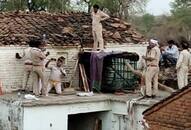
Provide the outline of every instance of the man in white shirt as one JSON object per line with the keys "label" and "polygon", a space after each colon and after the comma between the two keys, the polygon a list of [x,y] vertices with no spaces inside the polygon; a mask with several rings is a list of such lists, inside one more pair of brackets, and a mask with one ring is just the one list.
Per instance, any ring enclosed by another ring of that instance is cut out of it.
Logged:
{"label": "man in white shirt", "polygon": [[170,67],[172,65],[176,65],[177,60],[179,56],[179,51],[176,45],[175,46],[175,42],[173,40],[169,40],[168,42],[167,40],[168,45],[162,53],[162,58],[164,63],[166,67]]}
{"label": "man in white shirt", "polygon": [[98,45],[99,42],[99,47],[102,51],[104,48],[104,43],[102,33],[102,26],[101,21],[103,21],[109,18],[109,16],[100,10],[99,11],[99,7],[98,5],[94,5],[93,8],[93,10],[91,14],[92,18],[92,30],[94,43],[93,47],[93,51],[94,49],[96,52]]}
{"label": "man in white shirt", "polygon": [[188,85],[188,73],[191,66],[191,55],[188,50],[188,43],[183,41],[181,42],[182,44],[182,49],[183,49],[180,53],[180,55],[177,62],[176,67],[177,71],[178,85],[179,89],[180,89]]}
{"label": "man in white shirt", "polygon": [[50,59],[46,64],[45,66],[46,68],[51,70],[49,79],[47,89],[46,96],[48,96],[49,91],[54,87],[56,91],[57,94],[61,94],[62,93],[61,86],[61,81],[63,76],[66,76],[66,72],[63,68],[63,64],[65,59],[64,57],[59,57],[57,60],[56,65],[50,65],[48,64],[52,61],[56,61],[54,59]]}

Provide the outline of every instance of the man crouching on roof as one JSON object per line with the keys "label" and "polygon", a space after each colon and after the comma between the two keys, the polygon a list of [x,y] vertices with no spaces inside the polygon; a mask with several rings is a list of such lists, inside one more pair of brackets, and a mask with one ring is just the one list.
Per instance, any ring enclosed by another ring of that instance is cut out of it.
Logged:
{"label": "man crouching on roof", "polygon": [[65,58],[63,57],[59,57],[57,60],[56,65],[49,65],[49,63],[56,60],[57,59],[51,59],[47,62],[45,66],[46,68],[51,70],[49,79],[47,89],[46,96],[48,96],[49,91],[54,87],[56,91],[57,94],[61,94],[62,93],[61,86],[61,80],[63,76],[66,76],[66,72],[63,68],[63,66]]}

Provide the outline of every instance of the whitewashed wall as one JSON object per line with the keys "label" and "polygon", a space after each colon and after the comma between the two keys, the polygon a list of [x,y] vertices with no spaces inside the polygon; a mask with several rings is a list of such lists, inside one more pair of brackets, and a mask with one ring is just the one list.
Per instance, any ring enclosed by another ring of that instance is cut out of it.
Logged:
{"label": "whitewashed wall", "polygon": [[[2,81],[3,85],[3,89],[10,89],[17,88],[21,87],[22,83],[23,75],[23,60],[19,60],[15,58],[15,53],[20,52],[22,52],[25,47],[0,47],[0,80]],[[74,68],[78,52],[78,49],[76,48],[62,48],[56,47],[58,48],[50,48],[46,50],[50,52],[50,56],[47,57],[47,59],[54,58],[58,58],[56,57],[62,56],[66,57],[67,60],[66,61],[65,68],[68,73],[67,77],[66,77],[65,81],[68,82],[70,81],[71,75],[73,72],[73,68]],[[78,80],[79,82],[78,73],[77,71],[73,84],[75,85],[73,86],[78,86]]]}
{"label": "whitewashed wall", "polygon": [[[0,80],[1,80],[3,84],[3,88],[9,89],[21,87],[22,83],[23,73],[23,60],[19,60],[15,58],[15,53],[18,52],[22,52],[25,47],[0,47]],[[72,75],[73,71],[77,57],[78,52],[78,48],[63,48],[58,47],[54,48],[49,48],[46,50],[50,52],[50,56],[47,57],[47,59],[54,58],[58,58],[56,57],[63,56],[67,58],[65,66],[67,73],[68,71],[68,75],[65,80],[67,82],[69,82],[71,78],[71,73]],[[123,51],[136,52],[141,56],[145,54],[146,52],[146,45],[112,45],[107,47],[106,51]],[[74,81],[73,83],[75,87],[78,87],[79,79],[79,77],[78,70],[77,70]]]}

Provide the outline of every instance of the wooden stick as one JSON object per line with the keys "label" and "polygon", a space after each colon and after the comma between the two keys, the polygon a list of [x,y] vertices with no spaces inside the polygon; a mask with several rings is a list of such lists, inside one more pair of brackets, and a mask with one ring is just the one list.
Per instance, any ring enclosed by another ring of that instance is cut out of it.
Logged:
{"label": "wooden stick", "polygon": [[95,119],[95,123],[94,128],[93,130],[102,130],[102,121],[99,119]]}
{"label": "wooden stick", "polygon": [[83,73],[85,80],[85,84],[87,85],[85,85],[88,92],[90,92],[89,87],[89,86],[86,73],[84,66],[85,65],[82,65]]}
{"label": "wooden stick", "polygon": [[84,89],[86,93],[87,91],[86,87],[87,89],[86,85],[83,71],[82,66],[82,64],[79,64],[80,72],[82,78],[83,86]]}
{"label": "wooden stick", "polygon": [[[132,72],[133,73],[138,76],[142,78],[144,79],[142,80],[146,80],[144,78],[143,72],[142,74],[140,71],[134,69],[130,64],[126,62],[126,65]],[[160,83],[158,83],[159,90],[160,89],[171,93],[174,92],[175,92],[175,90],[167,86]]]}
{"label": "wooden stick", "polygon": [[73,87],[72,86],[73,81],[75,76],[75,74],[77,70],[79,60],[78,58],[75,64],[74,71],[73,69],[73,74],[70,80],[70,84],[69,88]]}

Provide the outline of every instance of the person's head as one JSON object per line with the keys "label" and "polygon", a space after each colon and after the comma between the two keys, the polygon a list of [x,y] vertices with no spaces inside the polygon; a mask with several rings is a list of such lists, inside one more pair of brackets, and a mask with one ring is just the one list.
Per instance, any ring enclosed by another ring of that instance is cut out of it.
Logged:
{"label": "person's head", "polygon": [[94,13],[97,13],[98,9],[99,11],[99,7],[96,3],[94,6],[93,4],[93,9]]}
{"label": "person's head", "polygon": [[182,49],[184,50],[189,48],[189,42],[186,40],[182,40],[181,43]]}
{"label": "person's head", "polygon": [[153,39],[150,39],[149,43],[149,47],[152,48],[158,45],[158,41]]}
{"label": "person's head", "polygon": [[64,64],[65,58],[62,56],[58,58],[57,61],[57,66],[60,67]]}
{"label": "person's head", "polygon": [[39,49],[43,50],[41,51],[46,51],[46,42],[42,41],[41,42],[40,46],[39,44]]}
{"label": "person's head", "polygon": [[39,48],[39,46],[41,43],[42,42],[38,39],[31,39],[28,44],[29,44],[29,47],[34,47]]}
{"label": "person's head", "polygon": [[173,40],[168,40],[167,42],[170,49],[173,45],[175,45],[175,41]]}

